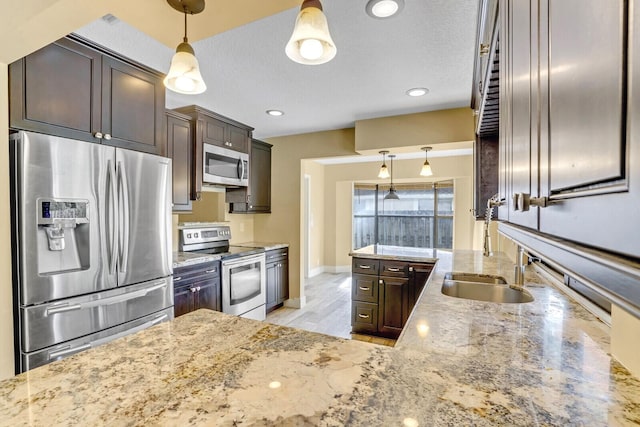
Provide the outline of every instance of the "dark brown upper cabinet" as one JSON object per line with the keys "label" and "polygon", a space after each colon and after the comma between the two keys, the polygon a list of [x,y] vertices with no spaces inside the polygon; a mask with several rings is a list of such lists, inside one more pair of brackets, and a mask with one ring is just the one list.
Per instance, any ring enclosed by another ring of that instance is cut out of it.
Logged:
{"label": "dark brown upper cabinet", "polygon": [[164,121],[165,88],[162,81],[163,75],[89,42],[75,35],[71,35],[55,42],[9,65],[10,103],[10,128],[28,130],[85,141],[94,142],[165,156],[167,152]]}
{"label": "dark brown upper cabinet", "polygon": [[253,128],[198,106],[192,105],[173,109],[190,117],[192,133],[192,168],[191,191],[190,196],[192,200],[200,200],[202,188],[203,158],[203,144],[207,143],[242,152],[249,153],[249,147]]}
{"label": "dark brown upper cabinet", "polygon": [[174,111],[167,110],[166,114],[168,157],[172,158],[173,180],[173,212],[192,211],[192,203],[190,199],[191,181],[191,166],[192,144],[190,118]]}
{"label": "dark brown upper cabinet", "polygon": [[271,153],[272,145],[258,140],[253,139],[251,145],[249,168],[249,186],[245,188],[227,189],[226,194],[226,202],[230,204],[230,213],[271,213]]}
{"label": "dark brown upper cabinet", "polygon": [[501,208],[501,219],[556,238],[636,258],[640,257],[640,228],[633,226],[640,201],[640,187],[633,183],[640,181],[640,56],[634,47],[640,43],[640,10],[624,0],[599,1],[595,0],[506,0],[500,2],[500,163],[500,193],[507,201],[506,209]]}

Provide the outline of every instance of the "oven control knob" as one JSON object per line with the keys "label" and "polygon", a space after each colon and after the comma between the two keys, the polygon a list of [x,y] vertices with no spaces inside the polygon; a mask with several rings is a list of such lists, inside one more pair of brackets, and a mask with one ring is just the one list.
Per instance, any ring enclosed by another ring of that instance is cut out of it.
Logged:
{"label": "oven control knob", "polygon": [[191,238],[192,236],[192,235],[188,233],[187,236],[187,238]]}
{"label": "oven control knob", "polygon": [[197,238],[199,237],[198,233],[194,233],[194,237]]}

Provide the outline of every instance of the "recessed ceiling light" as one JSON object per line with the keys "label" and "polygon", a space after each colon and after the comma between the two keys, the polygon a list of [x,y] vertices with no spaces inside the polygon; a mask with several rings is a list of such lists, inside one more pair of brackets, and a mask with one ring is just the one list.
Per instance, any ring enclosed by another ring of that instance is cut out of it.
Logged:
{"label": "recessed ceiling light", "polygon": [[274,116],[280,116],[284,115],[284,112],[280,110],[268,110],[265,112],[269,115]]}
{"label": "recessed ceiling light", "polygon": [[413,97],[417,97],[426,95],[430,91],[426,88],[413,88],[406,91],[406,95]]}
{"label": "recessed ceiling light", "polygon": [[383,19],[388,18],[397,14],[403,9],[404,5],[404,0],[369,0],[366,6],[366,13],[375,18]]}

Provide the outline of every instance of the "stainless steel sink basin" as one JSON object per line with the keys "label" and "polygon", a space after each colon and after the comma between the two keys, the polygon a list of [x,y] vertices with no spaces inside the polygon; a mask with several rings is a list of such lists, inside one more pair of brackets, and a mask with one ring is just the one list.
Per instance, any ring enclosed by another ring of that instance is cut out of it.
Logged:
{"label": "stainless steel sink basin", "polygon": [[506,284],[506,280],[499,276],[482,275],[470,273],[446,273],[442,288],[442,293],[448,296],[489,302],[502,303],[525,303],[534,301],[533,296],[526,290],[520,287]]}
{"label": "stainless steel sink basin", "polygon": [[507,284],[507,281],[503,277],[494,275],[471,273],[454,272],[450,272],[445,274],[445,280],[450,280],[470,282],[484,283],[497,284]]}

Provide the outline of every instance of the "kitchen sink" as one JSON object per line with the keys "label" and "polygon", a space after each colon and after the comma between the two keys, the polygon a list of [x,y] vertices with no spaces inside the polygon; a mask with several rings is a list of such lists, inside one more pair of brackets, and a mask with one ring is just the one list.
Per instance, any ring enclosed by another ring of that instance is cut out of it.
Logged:
{"label": "kitchen sink", "polygon": [[442,288],[442,293],[452,297],[499,303],[525,303],[534,301],[533,296],[526,290],[518,286],[512,285],[508,285],[505,279],[499,276],[486,275],[471,273],[446,273]]}
{"label": "kitchen sink", "polygon": [[501,276],[484,274],[472,273],[451,272],[445,274],[445,280],[450,280],[468,282],[486,283],[493,284],[500,284],[504,285],[508,282]]}

